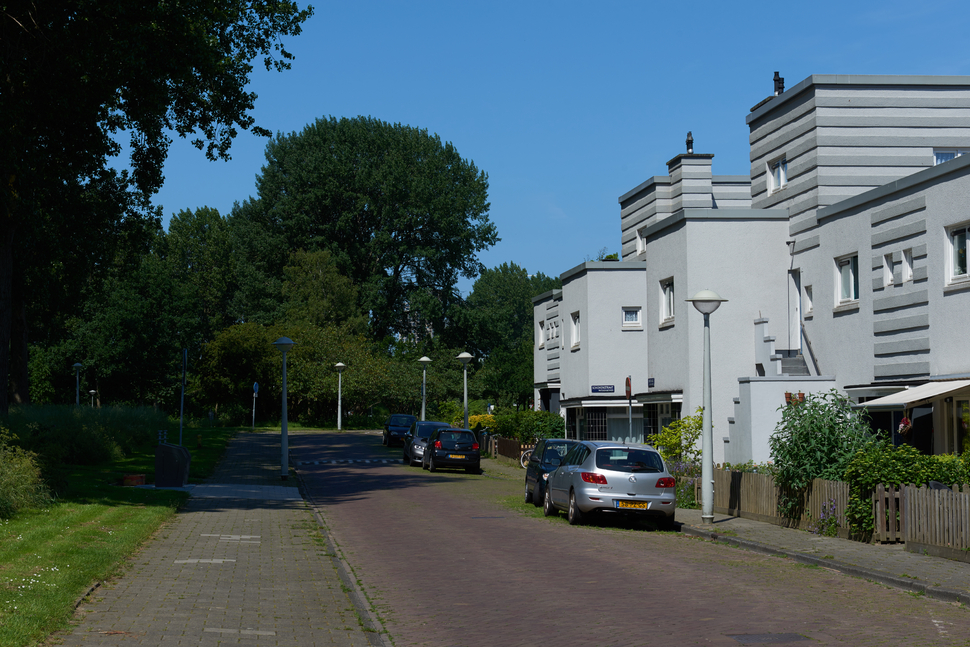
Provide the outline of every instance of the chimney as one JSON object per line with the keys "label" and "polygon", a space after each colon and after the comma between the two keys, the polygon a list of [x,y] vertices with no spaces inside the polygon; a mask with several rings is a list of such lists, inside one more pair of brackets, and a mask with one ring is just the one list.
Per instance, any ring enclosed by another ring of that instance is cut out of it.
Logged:
{"label": "chimney", "polygon": [[778,71],[775,71],[774,76],[774,95],[778,96],[784,92],[784,78],[780,76]]}

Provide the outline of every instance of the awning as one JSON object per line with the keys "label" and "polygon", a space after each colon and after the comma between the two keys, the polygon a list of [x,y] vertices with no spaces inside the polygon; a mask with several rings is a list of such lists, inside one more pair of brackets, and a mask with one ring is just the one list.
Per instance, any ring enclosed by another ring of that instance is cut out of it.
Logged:
{"label": "awning", "polygon": [[857,407],[871,410],[901,410],[923,405],[947,395],[970,387],[970,380],[952,380],[931,382],[918,386],[905,389],[896,393],[862,403]]}

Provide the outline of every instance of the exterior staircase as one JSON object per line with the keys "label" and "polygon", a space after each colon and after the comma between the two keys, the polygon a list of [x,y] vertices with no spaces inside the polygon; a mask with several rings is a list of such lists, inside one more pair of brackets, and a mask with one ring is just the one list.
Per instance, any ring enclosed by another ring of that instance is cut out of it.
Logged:
{"label": "exterior staircase", "polygon": [[793,376],[809,376],[811,375],[804,356],[800,353],[791,357],[781,357],[781,371],[782,375]]}

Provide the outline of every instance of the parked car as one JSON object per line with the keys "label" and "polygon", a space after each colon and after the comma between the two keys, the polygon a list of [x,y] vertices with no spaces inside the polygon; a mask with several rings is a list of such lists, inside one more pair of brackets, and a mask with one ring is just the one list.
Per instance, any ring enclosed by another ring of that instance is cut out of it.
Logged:
{"label": "parked car", "polygon": [[675,492],[676,481],[667,470],[660,454],[651,446],[597,441],[582,441],[572,448],[561,464],[548,478],[544,496],[544,515],[549,516],[565,509],[570,525],[582,524],[594,514],[625,514],[654,519],[661,529],[672,529],[676,507]]}
{"label": "parked car", "polygon": [[395,442],[402,442],[405,436],[413,423],[417,420],[416,416],[405,414],[393,414],[385,421],[383,431],[382,444],[386,446],[390,446]]}
{"label": "parked car", "polygon": [[429,437],[434,430],[440,428],[451,428],[450,423],[431,421],[415,421],[407,433],[404,439],[403,459],[411,465],[422,461]]}
{"label": "parked car", "polygon": [[533,502],[536,507],[542,506],[547,478],[549,474],[559,467],[567,453],[578,441],[559,438],[553,439],[541,439],[537,442],[529,461],[526,466],[525,485],[525,503]]}
{"label": "parked car", "polygon": [[467,429],[447,428],[439,428],[434,430],[429,437],[422,461],[422,467],[432,472],[441,467],[457,467],[464,468],[467,473],[480,473],[480,454],[479,445],[473,432]]}

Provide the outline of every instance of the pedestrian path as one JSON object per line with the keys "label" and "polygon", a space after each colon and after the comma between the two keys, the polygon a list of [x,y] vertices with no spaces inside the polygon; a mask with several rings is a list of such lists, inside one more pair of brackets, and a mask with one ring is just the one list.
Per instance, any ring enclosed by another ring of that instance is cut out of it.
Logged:
{"label": "pedestrian path", "polygon": [[282,486],[279,471],[279,434],[237,434],[212,479],[193,488],[186,506],[132,559],[131,568],[116,580],[97,589],[80,608],[79,625],[68,635],[60,636],[63,646],[134,645],[316,645],[363,646],[382,643],[378,634],[372,630],[366,610],[356,607],[327,542],[320,540],[318,522],[304,503],[293,480]]}
{"label": "pedestrian path", "polygon": [[715,513],[713,526],[705,526],[702,522],[700,510],[677,509],[676,518],[681,524],[681,532],[712,539],[762,553],[785,555],[801,562],[835,570],[847,574],[947,601],[970,604],[970,564],[905,551],[901,544],[877,545],[830,537],[819,536],[806,531],[786,528],[772,524]]}

